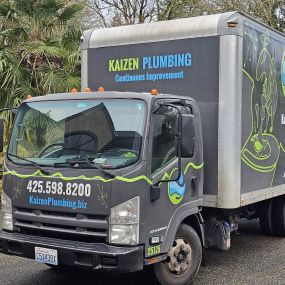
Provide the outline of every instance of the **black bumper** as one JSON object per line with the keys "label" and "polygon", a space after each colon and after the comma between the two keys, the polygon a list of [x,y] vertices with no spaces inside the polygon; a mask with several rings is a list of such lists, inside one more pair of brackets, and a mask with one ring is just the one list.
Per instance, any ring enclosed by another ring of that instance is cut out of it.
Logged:
{"label": "black bumper", "polygon": [[95,270],[125,272],[131,272],[138,271],[143,269],[143,246],[131,247],[120,247],[97,243],[89,243],[57,239],[13,233],[6,232],[2,230],[0,232],[0,253],[11,255],[15,255],[27,258],[34,259],[35,257],[35,246],[43,247],[58,250],[58,261],[59,265],[75,266],[88,269]]}

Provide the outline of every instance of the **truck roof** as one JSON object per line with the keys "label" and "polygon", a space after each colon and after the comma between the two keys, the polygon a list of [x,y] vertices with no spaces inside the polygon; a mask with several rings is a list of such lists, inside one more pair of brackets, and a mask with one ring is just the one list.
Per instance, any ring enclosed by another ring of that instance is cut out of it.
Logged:
{"label": "truck roof", "polygon": [[[107,91],[102,92],[87,92],[67,93],[63,93],[49,94],[44,96],[40,96],[34,97],[24,100],[25,103],[34,102],[48,101],[71,100],[75,100],[98,99],[110,99],[108,98],[117,99],[143,99],[147,101],[150,101],[154,99],[171,99],[171,96],[177,98],[177,95],[163,94],[152,95],[151,93],[137,92],[125,92]],[[191,98],[187,97],[188,101]],[[183,99],[183,96],[180,97]]]}
{"label": "truck roof", "polygon": [[84,32],[83,43],[83,48],[92,48],[121,45],[144,42],[162,41],[164,40],[185,38],[201,36],[209,36],[218,34],[218,26],[221,19],[227,19],[236,13],[232,12],[228,13],[187,18],[156,22],[139,24],[108,28],[108,32],[104,29],[93,29]]}
{"label": "truck roof", "polygon": [[[91,29],[84,32],[82,39],[82,49],[95,48],[111,46],[125,45],[152,42],[198,37],[203,37],[228,34],[235,34],[242,35],[242,23],[244,18],[249,19],[275,32],[284,37],[284,34],[276,30],[241,12],[234,11],[220,14],[208,15],[164,21],[130,25],[100,29]],[[228,23],[240,23],[235,27],[228,28]]]}

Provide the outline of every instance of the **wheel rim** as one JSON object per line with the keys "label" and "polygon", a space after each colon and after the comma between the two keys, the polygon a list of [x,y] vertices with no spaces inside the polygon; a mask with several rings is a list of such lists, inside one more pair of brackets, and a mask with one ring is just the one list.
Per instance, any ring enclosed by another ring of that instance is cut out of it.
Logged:
{"label": "wheel rim", "polygon": [[181,239],[176,239],[174,243],[172,248],[170,249],[168,253],[168,257],[165,264],[168,271],[172,274],[176,275],[180,275],[184,273],[187,269],[191,267],[192,263],[192,249],[189,243],[185,242],[185,240]]}

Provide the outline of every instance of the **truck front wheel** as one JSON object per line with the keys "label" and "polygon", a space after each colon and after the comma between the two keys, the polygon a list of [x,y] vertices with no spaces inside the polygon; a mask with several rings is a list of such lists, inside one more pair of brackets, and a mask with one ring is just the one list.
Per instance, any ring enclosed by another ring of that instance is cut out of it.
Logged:
{"label": "truck front wheel", "polygon": [[198,272],[201,264],[202,256],[202,248],[200,239],[198,235],[194,229],[188,225],[184,224],[181,224],[178,229],[173,246],[169,251],[167,259],[165,261],[158,263],[154,265],[154,271],[157,278],[159,282],[163,285],[187,285],[191,284]]}

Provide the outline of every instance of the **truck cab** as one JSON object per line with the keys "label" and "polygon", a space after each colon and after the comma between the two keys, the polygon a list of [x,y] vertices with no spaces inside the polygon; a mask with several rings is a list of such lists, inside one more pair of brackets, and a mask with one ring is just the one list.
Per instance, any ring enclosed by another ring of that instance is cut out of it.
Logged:
{"label": "truck cab", "polygon": [[[141,270],[146,265],[164,261],[168,269],[182,273],[192,266],[198,270],[201,262],[204,241],[201,214],[203,183],[203,149],[199,109],[195,101],[189,97],[158,94],[155,90],[150,93],[118,92],[84,92],[50,95],[27,99],[19,106],[12,130],[3,171],[3,229],[0,233],[0,252],[32,258],[39,262],[53,265],[68,265],[100,270],[114,270],[126,272]],[[175,243],[179,226],[186,222],[195,231],[196,239],[199,243],[198,249],[192,247],[183,236]],[[194,253],[199,255],[194,259]]]}

